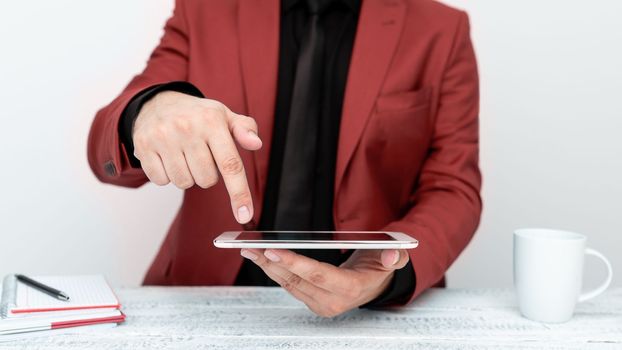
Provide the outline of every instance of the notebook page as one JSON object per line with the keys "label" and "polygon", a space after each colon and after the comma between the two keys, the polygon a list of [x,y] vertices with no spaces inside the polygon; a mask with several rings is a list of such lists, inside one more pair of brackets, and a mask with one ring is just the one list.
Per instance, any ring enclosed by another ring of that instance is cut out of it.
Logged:
{"label": "notebook page", "polygon": [[14,320],[15,319],[30,319],[38,317],[53,318],[57,317],[72,316],[79,316],[85,314],[92,315],[98,313],[105,312],[118,311],[118,307],[113,307],[107,308],[73,309],[57,311],[33,312],[14,313],[10,313],[6,318],[0,320],[1,324],[3,320],[8,319]]}
{"label": "notebook page", "polygon": [[4,342],[8,342],[17,340],[34,338],[39,337],[48,337],[52,335],[61,334],[77,334],[91,332],[99,330],[104,330],[116,327],[118,323],[105,323],[99,324],[85,326],[65,328],[55,329],[43,331],[33,332],[20,333],[16,334],[4,335],[0,336],[0,343]]}
{"label": "notebook page", "polygon": [[83,322],[120,322],[125,316],[118,310],[103,312],[98,312],[91,310],[90,314],[69,315],[50,317],[45,312],[37,313],[33,316],[25,318],[9,318],[0,320],[0,336],[20,332],[35,331],[42,328],[49,329],[54,324],[72,322],[78,323]]}
{"label": "notebook page", "polygon": [[70,297],[70,301],[64,301],[54,298],[23,283],[18,281],[16,295],[16,307],[12,308],[10,313],[46,311],[50,311],[91,308],[118,307],[119,302],[116,296],[102,275],[87,275],[83,276],[32,276],[33,279],[56,289],[63,291]]}

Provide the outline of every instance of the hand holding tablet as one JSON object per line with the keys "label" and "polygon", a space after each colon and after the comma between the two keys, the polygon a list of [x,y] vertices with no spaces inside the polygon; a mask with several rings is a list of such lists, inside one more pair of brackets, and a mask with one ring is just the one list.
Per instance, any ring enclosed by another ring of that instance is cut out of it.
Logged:
{"label": "hand holding tablet", "polygon": [[[393,278],[394,272],[405,267],[410,259],[409,254],[403,249],[414,249],[418,244],[417,240],[403,233],[397,232],[365,231],[232,231],[223,233],[214,240],[214,246],[222,248],[242,248],[240,254],[254,263],[269,277],[295,297],[305,303],[312,311],[321,316],[332,317],[367,303],[379,296],[389,285]],[[355,249],[346,261],[338,266],[318,261],[290,250],[291,249]]]}
{"label": "hand holding tablet", "polygon": [[229,231],[223,233],[214,240],[214,246],[221,248],[231,248],[296,249],[412,249],[418,246],[418,240],[400,232],[366,231]]}

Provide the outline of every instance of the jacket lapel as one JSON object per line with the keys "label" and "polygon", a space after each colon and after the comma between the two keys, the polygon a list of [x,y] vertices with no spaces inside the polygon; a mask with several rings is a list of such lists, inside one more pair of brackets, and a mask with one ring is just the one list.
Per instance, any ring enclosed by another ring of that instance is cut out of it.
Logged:
{"label": "jacket lapel", "polygon": [[393,56],[402,30],[406,6],[401,0],[369,0],[363,1],[349,70],[343,106],[336,167],[335,192],[336,197],[347,166],[358,143],[369,118]]}
{"label": "jacket lapel", "polygon": [[[262,149],[253,153],[254,171],[248,173],[250,185],[255,187],[254,194],[258,200],[264,197],[273,128],[275,103],[277,87],[279,40],[280,16],[280,0],[239,0],[238,22],[240,53],[245,96],[248,110],[248,115],[254,118],[258,124],[259,134],[263,142]],[[261,201],[255,201],[255,218],[258,219],[261,211]]]}

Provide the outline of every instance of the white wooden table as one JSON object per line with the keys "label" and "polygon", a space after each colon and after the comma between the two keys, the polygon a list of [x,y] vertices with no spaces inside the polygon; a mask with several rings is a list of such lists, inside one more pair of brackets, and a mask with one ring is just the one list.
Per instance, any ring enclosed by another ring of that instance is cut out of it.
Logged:
{"label": "white wooden table", "polygon": [[517,310],[514,294],[508,290],[479,290],[445,289],[430,290],[409,307],[384,311],[355,310],[333,319],[326,319],[315,316],[303,305],[278,288],[228,287],[144,287],[117,290],[127,317],[126,323],[115,328],[79,334],[64,334],[0,344],[0,349],[267,349],[319,348],[338,349],[450,349],[496,349],[519,348],[548,349],[562,348],[567,349],[622,349],[622,289],[614,289],[591,301],[579,305],[573,319],[565,324],[540,324],[521,317]]}

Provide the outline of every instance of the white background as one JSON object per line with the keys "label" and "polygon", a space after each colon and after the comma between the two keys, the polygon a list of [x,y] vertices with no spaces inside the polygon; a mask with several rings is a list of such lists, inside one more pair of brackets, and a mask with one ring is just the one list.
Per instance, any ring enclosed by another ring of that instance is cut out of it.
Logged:
{"label": "white background", "polygon": [[[0,4],[0,276],[10,272],[47,274],[104,273],[114,285],[138,285],[156,251],[181,200],[180,191],[148,185],[138,191],[99,184],[89,170],[86,159],[86,137],[95,111],[112,99],[142,66],[161,35],[161,29],[172,8],[172,0],[43,1],[25,0]],[[474,240],[448,273],[450,287],[511,287],[512,230],[521,226],[563,227],[589,235],[589,244],[611,258],[616,274],[613,284],[622,285],[622,104],[622,2],[610,0],[580,1],[524,1],[452,0],[453,4],[469,11],[481,74],[482,95],[481,122],[481,164],[484,175],[484,218]],[[604,275],[604,268],[596,262],[587,261],[587,285],[594,286]]]}

